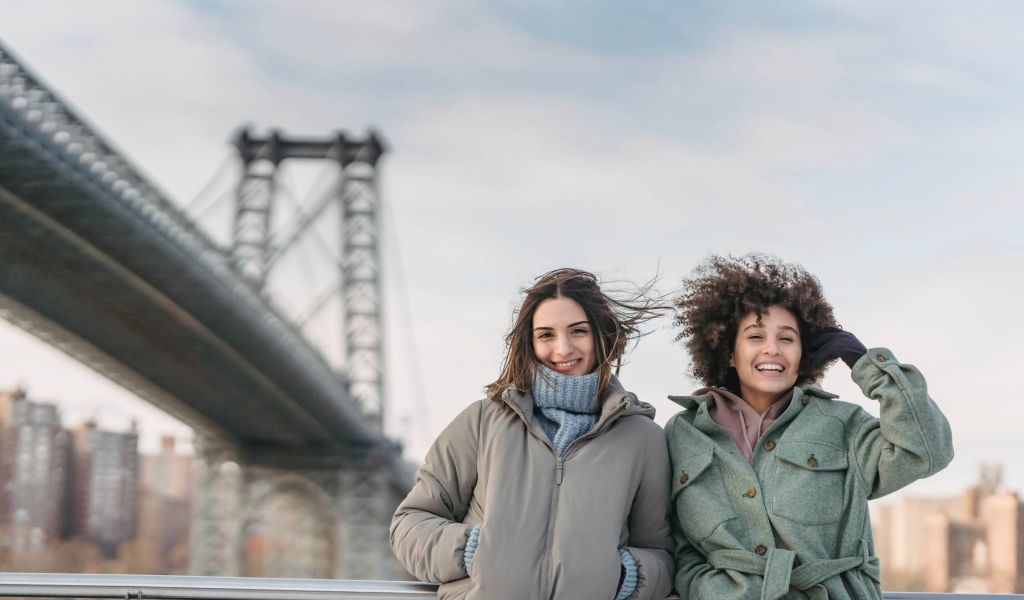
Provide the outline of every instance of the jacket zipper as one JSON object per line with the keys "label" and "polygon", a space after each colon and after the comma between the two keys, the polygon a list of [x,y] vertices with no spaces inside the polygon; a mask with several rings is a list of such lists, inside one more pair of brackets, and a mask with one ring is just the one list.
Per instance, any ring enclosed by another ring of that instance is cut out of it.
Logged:
{"label": "jacket zipper", "polygon": [[[607,429],[610,425],[628,407],[628,402],[623,402],[610,413],[598,430],[574,440],[567,449],[563,456],[556,456],[554,479],[546,532],[544,562],[539,583],[540,600],[548,598],[548,583],[551,567],[551,549],[554,525],[557,511],[560,487],[562,483],[564,470],[564,460],[574,454],[580,444],[599,435]],[[505,402],[524,422],[529,422],[516,404]],[[542,440],[554,454],[554,447],[546,436],[537,436],[534,431],[529,432]]]}
{"label": "jacket zipper", "polygon": [[545,543],[545,552],[539,588],[541,599],[547,599],[551,593],[548,588],[551,566],[551,549],[555,519],[557,514],[560,487],[563,481],[564,461],[575,452],[579,444],[600,435],[620,413],[624,411],[627,405],[622,403],[608,417],[600,429],[574,440],[566,450],[565,455],[556,457],[554,480],[555,485],[552,489],[552,495],[548,519]]}
{"label": "jacket zipper", "polygon": [[544,563],[539,588],[541,600],[549,596],[548,583],[551,567],[551,549],[555,519],[556,519],[564,467],[564,457],[557,457],[556,460],[554,480],[555,485],[552,489],[552,494],[546,532]]}

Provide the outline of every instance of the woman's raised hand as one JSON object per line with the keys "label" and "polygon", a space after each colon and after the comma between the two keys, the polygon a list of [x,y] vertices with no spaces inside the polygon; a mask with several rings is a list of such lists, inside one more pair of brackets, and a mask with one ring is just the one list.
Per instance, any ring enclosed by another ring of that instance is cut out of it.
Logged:
{"label": "woman's raised hand", "polygon": [[841,359],[846,365],[852,369],[857,360],[867,352],[866,348],[857,338],[854,334],[837,327],[826,327],[820,331],[810,343],[808,349],[811,368],[816,369],[837,358]]}

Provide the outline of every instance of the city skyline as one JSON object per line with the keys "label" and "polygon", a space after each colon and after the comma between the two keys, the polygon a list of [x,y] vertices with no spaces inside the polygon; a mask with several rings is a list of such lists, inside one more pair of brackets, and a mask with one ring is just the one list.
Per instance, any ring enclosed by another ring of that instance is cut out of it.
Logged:
{"label": "city skyline", "polygon": [[876,553],[881,560],[883,588],[893,590],[965,593],[1013,594],[1024,591],[1024,503],[1019,492],[1002,486],[1001,465],[985,465],[979,469],[977,481],[962,488],[958,494],[942,496],[906,496],[872,508],[872,522]]}
{"label": "city skyline", "polygon": [[[514,9],[497,4],[437,3],[429,6],[297,3],[286,11],[270,3],[111,2],[88,9],[67,1],[9,5],[0,38],[185,207],[230,155],[226,139],[243,121],[305,135],[377,126],[393,147],[383,170],[384,199],[392,212],[389,226],[402,251],[388,247],[392,434],[405,434],[409,457],[417,461],[437,432],[496,375],[503,334],[520,288],[545,269],[568,263],[594,270],[606,278],[642,281],[660,271],[666,292],[707,253],[762,250],[802,263],[820,277],[842,323],[870,345],[888,345],[898,358],[920,367],[954,428],[957,457],[948,471],[911,487],[913,493],[951,492],[982,463],[1020,454],[1018,382],[1000,375],[1018,359],[1014,298],[1021,292],[1021,176],[1014,167],[1021,130],[1021,84],[1004,74],[1019,72],[1020,41],[1009,25],[1018,7],[986,4],[937,10],[920,3],[868,6],[842,2],[626,10],[608,3],[603,13],[578,14],[567,6]],[[5,324],[0,324],[0,387],[25,383],[44,398],[64,397],[85,413],[100,406],[174,429],[174,422],[124,393]],[[657,407],[662,424],[678,409],[664,396],[692,391],[685,355],[666,319],[642,342],[622,372],[626,385]],[[869,408],[840,365],[830,371],[824,387]],[[1019,490],[1024,482],[1024,464],[1008,462],[1006,480]],[[412,320],[402,316],[399,283],[407,287]],[[203,226],[224,232],[225,221],[214,218]]]}
{"label": "city skyline", "polygon": [[178,453],[174,437],[163,437],[158,453],[139,452],[137,431],[107,431],[90,421],[73,424],[65,423],[59,407],[17,390],[0,390],[0,530],[0,565],[6,570],[28,571],[48,570],[89,571],[111,567],[147,572],[184,569],[187,564],[188,517],[195,486],[194,471],[198,461],[188,453]]}

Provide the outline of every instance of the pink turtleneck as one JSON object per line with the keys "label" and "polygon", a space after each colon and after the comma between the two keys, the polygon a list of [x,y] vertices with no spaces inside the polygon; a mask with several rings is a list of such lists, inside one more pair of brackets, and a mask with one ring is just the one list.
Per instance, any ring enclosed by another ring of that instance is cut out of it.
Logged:
{"label": "pink turtleneck", "polygon": [[760,414],[740,397],[724,388],[704,388],[695,392],[694,396],[709,393],[713,395],[715,403],[709,406],[709,416],[733,438],[747,460],[751,460],[753,450],[761,436],[788,407],[793,395],[792,389],[772,404],[764,414]]}

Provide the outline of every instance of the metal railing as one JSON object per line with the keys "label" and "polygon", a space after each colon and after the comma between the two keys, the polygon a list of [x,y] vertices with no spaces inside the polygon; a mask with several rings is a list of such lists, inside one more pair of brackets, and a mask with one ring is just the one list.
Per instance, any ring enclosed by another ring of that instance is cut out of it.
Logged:
{"label": "metal railing", "polygon": [[31,573],[0,573],[0,597],[93,598],[107,598],[125,600],[281,600],[384,599],[435,598],[436,585],[413,582],[342,580],[148,575],[118,575]]}
{"label": "metal railing", "polygon": [[[121,600],[335,600],[339,598],[363,600],[434,598],[436,594],[436,585],[417,582],[354,580],[296,579],[146,575],[113,575],[46,573],[0,573],[0,597],[77,598],[99,598]],[[990,600],[1001,598],[1024,598],[1020,595],[950,594],[898,592],[884,592],[885,600],[929,600],[933,599]]]}

